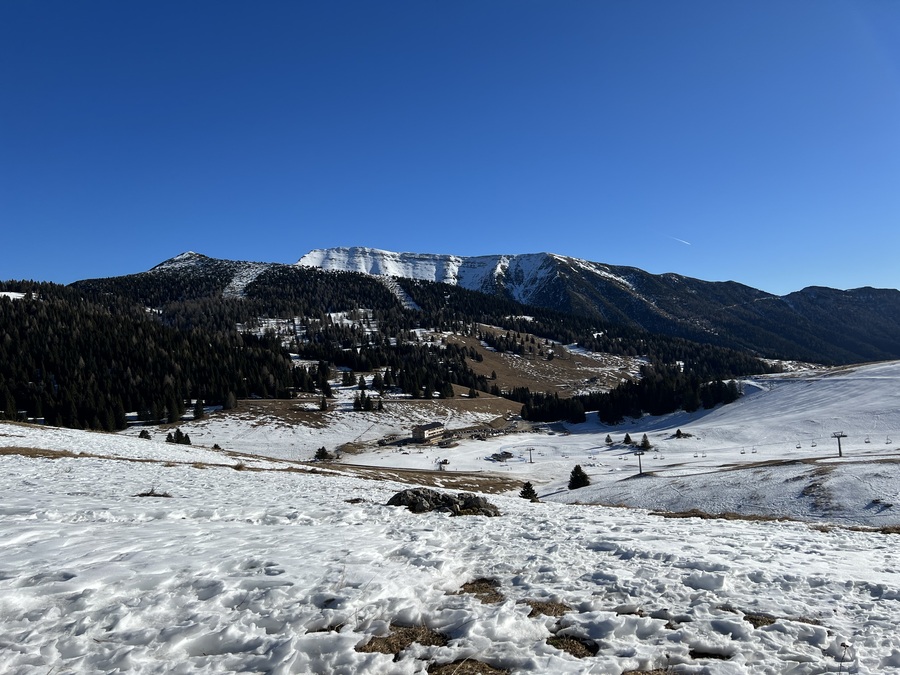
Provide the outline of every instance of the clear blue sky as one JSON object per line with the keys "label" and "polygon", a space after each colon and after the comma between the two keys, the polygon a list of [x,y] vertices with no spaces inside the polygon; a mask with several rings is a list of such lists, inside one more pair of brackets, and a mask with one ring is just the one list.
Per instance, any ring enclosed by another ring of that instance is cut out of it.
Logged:
{"label": "clear blue sky", "polygon": [[470,255],[545,251],[712,280],[732,280],[781,294],[810,285],[900,287],[900,2],[811,0],[724,2],[517,1],[303,2],[8,0],[0,4],[0,277],[63,281],[140,272],[187,249],[229,259],[293,262],[312,248],[361,245],[392,250]]}

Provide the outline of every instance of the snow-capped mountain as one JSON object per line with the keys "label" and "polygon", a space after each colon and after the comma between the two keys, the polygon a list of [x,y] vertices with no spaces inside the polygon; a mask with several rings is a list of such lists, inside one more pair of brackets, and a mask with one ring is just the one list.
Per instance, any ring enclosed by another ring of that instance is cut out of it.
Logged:
{"label": "snow-capped mountain", "polygon": [[[853,363],[900,358],[900,290],[864,288],[845,291],[814,286],[781,297],[734,282],[710,282],[675,274],[655,275],[634,267],[615,266],[548,253],[463,257],[452,255],[389,252],[369,248],[355,247],[313,250],[292,264],[219,260],[192,252],[183,253],[145,272],[115,280],[85,280],[75,284],[110,292],[126,284],[150,307],[167,302],[199,297],[268,298],[300,285],[323,283],[333,298],[372,297],[373,290],[361,291],[359,273],[371,276],[377,287],[387,290],[406,311],[419,309],[408,279],[449,284],[473,291],[497,295],[530,305],[641,328],[652,332],[754,352],[765,357],[832,363]],[[329,275],[327,282],[313,280],[324,272]]]}
{"label": "snow-capped mountain", "polygon": [[[522,303],[554,307],[583,310],[596,304],[586,289],[578,289],[574,280],[588,281],[591,286],[602,284],[605,297],[612,288],[658,308],[658,293],[643,297],[642,290],[651,280],[681,294],[685,283],[719,285],[712,282],[702,282],[675,274],[653,275],[636,268],[607,265],[550,253],[464,257],[442,254],[399,253],[364,247],[316,249],[301,257],[297,265],[335,271],[352,271],[373,275],[392,276],[445,283],[480,292],[499,293]],[[771,295],[737,284],[731,284],[753,299]],[[588,312],[609,316],[614,308],[600,306]]]}
{"label": "snow-capped mountain", "polygon": [[[499,294],[523,303],[600,318],[615,323],[639,326],[650,331],[751,350],[768,355],[777,354],[805,360],[843,362],[897,358],[900,353],[900,290],[866,288],[843,291],[815,286],[780,297],[736,282],[708,282],[676,274],[655,275],[634,267],[615,266],[548,253],[470,257],[390,252],[369,248],[353,247],[314,250],[302,257],[297,265],[442,282],[477,291]],[[840,327],[835,329],[835,319],[840,317]]]}
{"label": "snow-capped mountain", "polygon": [[443,254],[399,253],[363,247],[315,249],[299,259],[297,265],[336,271],[353,271],[372,275],[399,277],[445,283],[480,292],[495,293],[501,292],[520,302],[532,304],[544,286],[555,274],[554,258],[562,258],[551,254],[496,255],[465,257]]}

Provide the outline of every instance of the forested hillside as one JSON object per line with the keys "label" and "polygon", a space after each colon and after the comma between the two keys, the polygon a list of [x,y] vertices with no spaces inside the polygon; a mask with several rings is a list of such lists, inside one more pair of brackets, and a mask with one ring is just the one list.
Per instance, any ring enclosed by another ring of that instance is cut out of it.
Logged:
{"label": "forested hillside", "polygon": [[[540,393],[554,384],[539,381],[524,390],[501,392],[468,366],[480,357],[477,350],[444,341],[435,331],[474,336],[501,352],[531,350],[534,337],[609,353],[647,357],[645,380],[654,383],[653,394],[620,394],[625,402],[610,409],[624,413],[699,403],[703,383],[764,371],[770,368],[750,354],[550,310],[437,283],[401,280],[401,288],[421,309],[407,310],[379,279],[358,273],[329,272],[293,266],[219,261],[192,254],[144,273],[116,278],[81,281],[68,287],[45,283],[6,282],[1,289],[27,294],[23,299],[0,298],[0,400],[5,417],[43,418],[48,424],[109,430],[124,428],[127,412],[136,412],[141,420],[175,422],[196,402],[231,407],[242,397],[289,397],[300,391],[330,396],[328,380],[339,366],[357,372],[379,371],[378,388],[415,397],[453,396],[453,385],[504,395],[526,404],[524,413],[534,419],[583,418],[583,410],[601,409],[612,400],[585,396],[571,401]],[[479,331],[480,323],[507,330],[505,338]],[[318,364],[311,367],[296,366],[290,355]],[[438,338],[422,339],[422,328]],[[246,275],[240,286],[234,279]]]}

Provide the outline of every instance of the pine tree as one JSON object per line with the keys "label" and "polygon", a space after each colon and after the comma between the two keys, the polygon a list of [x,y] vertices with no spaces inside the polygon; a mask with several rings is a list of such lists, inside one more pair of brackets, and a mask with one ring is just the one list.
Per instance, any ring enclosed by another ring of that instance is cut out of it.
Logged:
{"label": "pine tree", "polygon": [[631,439],[630,434],[626,433],[624,440],[625,445],[631,445],[633,444],[633,440]]}
{"label": "pine tree", "polygon": [[149,440],[151,439],[151,435],[147,429],[142,429],[139,434],[139,438]]}
{"label": "pine tree", "polygon": [[529,501],[535,502],[539,501],[538,496],[531,482],[526,482],[520,492],[519,495],[521,498],[531,500]]}
{"label": "pine tree", "polygon": [[204,418],[205,414],[204,408],[202,400],[198,399],[195,405],[194,410],[193,417],[194,415],[194,420],[200,420]]}
{"label": "pine tree", "polygon": [[315,459],[319,461],[326,461],[332,459],[332,457],[325,447],[323,446],[316,450]]}
{"label": "pine tree", "polygon": [[651,449],[652,446],[646,433],[643,436],[640,444],[640,448],[645,451]]}
{"label": "pine tree", "polygon": [[605,441],[605,442],[607,445],[611,445],[613,444],[613,440],[611,436],[612,435],[607,434]]}
{"label": "pine tree", "polygon": [[590,480],[586,473],[583,470],[580,465],[576,465],[570,474],[570,478],[568,488],[572,490],[584,487],[590,484]]}

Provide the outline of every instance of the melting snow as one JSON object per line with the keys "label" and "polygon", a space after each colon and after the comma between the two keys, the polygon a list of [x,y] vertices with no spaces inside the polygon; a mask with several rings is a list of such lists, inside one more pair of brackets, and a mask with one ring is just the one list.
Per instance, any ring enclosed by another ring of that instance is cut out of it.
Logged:
{"label": "melting snow", "polygon": [[[790,516],[819,499],[834,522],[897,523],[899,456],[892,438],[900,432],[900,363],[885,363],[845,370],[753,379],[752,392],[732,406],[605,427],[594,421],[566,429],[465,442],[447,452],[456,468],[491,468],[535,483],[545,502],[536,505],[514,496],[490,496],[505,515],[495,518],[416,514],[383,505],[401,485],[330,475],[279,471],[292,464],[114,435],[1,423],[0,447],[68,450],[82,456],[54,459],[2,454],[0,522],[0,672],[133,672],[423,673],[428,664],[476,658],[518,673],[622,673],[628,670],[670,669],[683,673],[900,673],[900,560],[894,535],[788,522],[665,519],[642,510],[554,503],[614,499],[650,507],[675,502],[712,511],[729,509],[729,492],[738,490]],[[390,624],[426,625],[448,635],[446,647],[412,646],[398,656],[358,652],[353,648],[389,631]],[[232,423],[230,447],[277,455],[282,431],[261,421]],[[657,447],[642,456],[655,475],[635,479],[637,458],[619,442],[625,432],[648,435]],[[496,579],[504,601],[487,605],[458,590],[476,577]],[[553,634],[593,641],[598,655],[578,660],[546,642]],[[556,601],[572,608],[561,617],[530,616],[526,600]],[[388,452],[360,456],[367,463],[415,466],[422,456]],[[594,483],[577,491],[565,490],[565,478],[573,464],[581,463]],[[334,431],[341,417],[335,413],[333,423],[304,442],[321,444],[350,431]],[[513,451],[505,466],[482,459],[504,448]],[[847,433],[840,460],[831,432]],[[814,485],[808,495],[790,495],[791,485]],[[137,497],[151,490],[172,498]],[[602,441],[608,432],[617,440],[611,449]],[[691,435],[673,439],[676,427]]]}

